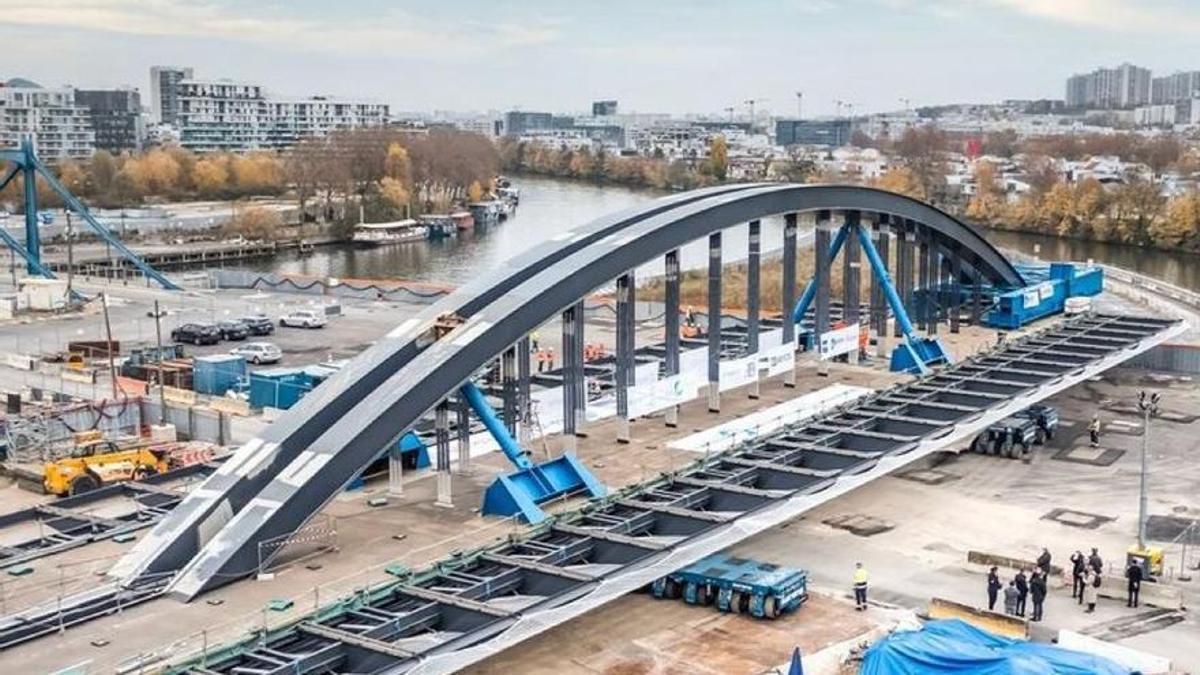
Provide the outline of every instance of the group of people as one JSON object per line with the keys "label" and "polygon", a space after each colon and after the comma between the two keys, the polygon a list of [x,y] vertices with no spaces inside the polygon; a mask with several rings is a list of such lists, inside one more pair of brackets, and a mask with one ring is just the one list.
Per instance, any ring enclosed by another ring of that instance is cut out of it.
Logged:
{"label": "group of people", "polygon": [[[1042,621],[1052,557],[1048,549],[1044,548],[1033,570],[1021,570],[1005,585],[1001,580],[996,566],[991,567],[987,579],[988,609],[994,611],[1003,590],[1004,612],[1009,615],[1022,617],[1026,616],[1027,600],[1032,599],[1031,621]],[[1081,605],[1086,605],[1085,613],[1094,613],[1099,591],[1104,579],[1103,561],[1096,548],[1092,548],[1089,556],[1077,550],[1070,556],[1072,580],[1072,597]],[[1124,572],[1127,582],[1127,607],[1138,607],[1141,585],[1144,575],[1143,568],[1138,559],[1131,559]]]}
{"label": "group of people", "polygon": [[1010,615],[1024,617],[1027,611],[1028,600],[1032,600],[1031,621],[1042,621],[1044,613],[1044,602],[1048,592],[1047,581],[1050,573],[1052,556],[1044,547],[1042,553],[1037,560],[1036,567],[1028,571],[1023,569],[1018,571],[1014,578],[1009,581],[1007,587],[1001,582],[996,565],[990,568],[987,581],[988,609],[994,611],[1001,589],[1004,591],[1004,612]]}
{"label": "group of people", "polygon": [[1096,548],[1092,548],[1090,556],[1085,557],[1081,551],[1077,550],[1071,555],[1073,586],[1072,597],[1077,599],[1079,604],[1087,604],[1086,613],[1094,612],[1098,596],[1098,590],[1101,586],[1103,581],[1103,561]]}

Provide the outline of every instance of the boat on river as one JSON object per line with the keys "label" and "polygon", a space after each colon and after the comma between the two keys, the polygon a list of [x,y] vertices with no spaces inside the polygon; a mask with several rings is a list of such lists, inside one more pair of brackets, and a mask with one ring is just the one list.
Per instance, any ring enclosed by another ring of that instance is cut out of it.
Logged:
{"label": "boat on river", "polygon": [[355,226],[352,240],[355,245],[361,247],[375,247],[387,245],[407,243],[425,240],[428,236],[428,228],[411,219],[379,223],[361,223]]}

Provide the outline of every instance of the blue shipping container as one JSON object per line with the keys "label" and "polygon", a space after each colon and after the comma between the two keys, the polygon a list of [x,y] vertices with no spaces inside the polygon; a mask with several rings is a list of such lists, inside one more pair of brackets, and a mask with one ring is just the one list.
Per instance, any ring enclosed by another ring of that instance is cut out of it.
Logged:
{"label": "blue shipping container", "polygon": [[233,355],[196,356],[193,361],[194,367],[193,389],[198,393],[219,396],[224,395],[227,391],[236,387],[239,381],[246,377],[246,363],[244,357]]}

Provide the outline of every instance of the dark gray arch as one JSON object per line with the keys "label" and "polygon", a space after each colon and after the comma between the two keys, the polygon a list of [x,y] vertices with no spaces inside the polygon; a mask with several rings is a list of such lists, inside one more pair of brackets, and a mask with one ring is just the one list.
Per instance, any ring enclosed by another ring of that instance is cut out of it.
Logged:
{"label": "dark gray arch", "polygon": [[[256,563],[254,541],[296,529],[385,447],[488,361],[533,329],[596,288],[632,268],[720,229],[775,214],[819,210],[855,210],[881,213],[918,222],[968,247],[986,265],[982,270],[994,283],[1021,284],[1020,276],[1004,258],[973,230],[938,210],[911,199],[883,191],[860,187],[774,185],[709,196],[643,219],[558,259],[477,311],[457,330],[419,353],[343,415],[321,415],[326,430],[284,466],[271,462],[270,482],[207,543],[174,583],[176,592],[186,597],[249,572]],[[258,470],[250,453],[243,451],[231,461],[231,472]],[[432,324],[437,308],[427,311],[412,331]]]}

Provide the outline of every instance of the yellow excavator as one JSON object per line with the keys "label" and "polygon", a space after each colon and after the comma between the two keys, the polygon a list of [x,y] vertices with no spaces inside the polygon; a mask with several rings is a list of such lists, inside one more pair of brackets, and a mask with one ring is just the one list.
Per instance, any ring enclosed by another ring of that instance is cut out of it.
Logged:
{"label": "yellow excavator", "polygon": [[89,441],[76,445],[69,456],[44,464],[43,486],[46,493],[62,496],[73,496],[93,490],[110,483],[132,480],[142,480],[148,477],[168,470],[168,462],[164,452],[158,452],[145,445],[122,448],[112,441],[103,439]]}

